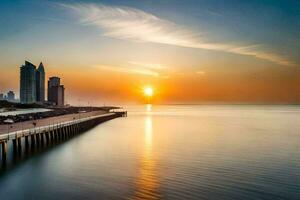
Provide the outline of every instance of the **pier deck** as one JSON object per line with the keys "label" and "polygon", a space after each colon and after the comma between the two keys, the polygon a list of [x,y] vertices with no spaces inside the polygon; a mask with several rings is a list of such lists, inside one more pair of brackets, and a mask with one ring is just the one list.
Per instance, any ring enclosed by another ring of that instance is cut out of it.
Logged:
{"label": "pier deck", "polygon": [[53,117],[46,118],[35,120],[28,121],[10,124],[0,125],[0,135],[18,131],[46,126],[48,126],[74,120],[86,118],[87,117],[99,115],[107,113],[106,111],[91,111],[93,112],[80,113],[70,114]]}
{"label": "pier deck", "polygon": [[14,124],[0,125],[0,143],[1,147],[2,161],[6,162],[7,146],[8,141],[12,141],[14,155],[20,154],[22,151],[22,144],[25,144],[26,151],[28,151],[30,145],[32,149],[53,143],[64,141],[97,125],[100,123],[119,117],[127,116],[127,112],[113,112],[95,111],[91,112],[72,114],[48,118],[37,120],[22,122]]}

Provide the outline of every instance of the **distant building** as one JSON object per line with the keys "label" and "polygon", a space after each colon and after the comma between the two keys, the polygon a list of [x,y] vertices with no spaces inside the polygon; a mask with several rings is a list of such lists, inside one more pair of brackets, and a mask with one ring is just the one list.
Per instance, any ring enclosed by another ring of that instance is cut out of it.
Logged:
{"label": "distant building", "polygon": [[13,91],[9,91],[7,94],[7,100],[10,101],[15,101],[15,93]]}
{"label": "distant building", "polygon": [[40,102],[44,102],[45,100],[45,71],[42,62],[40,64],[37,70],[35,65],[25,60],[25,64],[21,66],[20,71],[20,102],[26,104]]}
{"label": "distant building", "polygon": [[48,81],[48,101],[53,103],[58,106],[64,106],[64,90],[65,90],[64,86],[60,84],[60,78],[58,77],[50,77]]}
{"label": "distant building", "polygon": [[36,101],[39,102],[44,102],[45,100],[45,72],[44,67],[42,62],[41,62],[37,70],[36,71]]}
{"label": "distant building", "polygon": [[48,88],[55,87],[60,85],[60,78],[58,77],[50,77],[48,81]]}
{"label": "distant building", "polygon": [[4,100],[4,94],[2,92],[0,95],[0,100]]}
{"label": "distant building", "polygon": [[20,71],[20,99],[21,103],[25,103],[26,104],[31,103],[35,103],[36,101],[36,66],[31,63],[27,61],[25,61],[25,64],[21,66]]}

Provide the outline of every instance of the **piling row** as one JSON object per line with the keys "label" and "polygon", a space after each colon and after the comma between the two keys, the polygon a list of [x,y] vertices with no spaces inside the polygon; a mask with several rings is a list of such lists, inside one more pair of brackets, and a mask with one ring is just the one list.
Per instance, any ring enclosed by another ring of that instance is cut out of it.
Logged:
{"label": "piling row", "polygon": [[[40,131],[34,130],[30,132],[30,133],[26,135],[22,134],[17,134],[14,138],[10,138],[12,141],[13,148],[13,152],[14,156],[16,155],[20,155],[24,144],[25,152],[27,152],[31,149],[37,149],[46,147],[63,142],[72,138],[77,135],[86,131],[94,127],[103,122],[119,117],[125,116],[125,113],[114,113],[113,115],[103,116],[98,118],[94,118],[89,120],[76,123],[65,124],[61,126],[58,125],[51,127],[47,130]],[[9,139],[3,139],[5,140],[0,140],[2,161],[6,162],[7,154],[7,148]]]}
{"label": "piling row", "polygon": [[[67,125],[60,127],[58,126],[54,128],[40,132],[33,132],[28,135],[24,136],[25,135],[17,135],[13,138],[12,139],[12,143],[13,151],[14,155],[21,154],[22,150],[22,148],[25,148],[25,152],[27,152],[31,149],[36,149],[45,147],[65,141],[80,133],[79,130],[80,124],[73,124],[71,125]],[[1,148],[1,152],[2,160],[5,160],[7,156],[7,144],[9,140],[2,140],[1,142],[0,140]]]}

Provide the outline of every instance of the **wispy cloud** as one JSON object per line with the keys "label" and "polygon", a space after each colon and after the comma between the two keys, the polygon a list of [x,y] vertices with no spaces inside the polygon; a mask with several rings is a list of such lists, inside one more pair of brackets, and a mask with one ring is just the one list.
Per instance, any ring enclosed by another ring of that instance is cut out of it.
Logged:
{"label": "wispy cloud", "polygon": [[133,65],[136,66],[144,68],[153,69],[159,70],[163,69],[167,68],[166,67],[160,64],[150,63],[146,63],[133,61],[129,61],[128,63]]}
{"label": "wispy cloud", "polygon": [[160,77],[160,74],[158,72],[148,69],[137,68],[127,67],[112,66],[106,65],[97,65],[93,68],[104,70],[117,72],[131,74],[137,74],[149,76]]}
{"label": "wispy cloud", "polygon": [[148,42],[172,45],[191,48],[195,48],[228,52],[237,54],[251,56],[278,64],[283,65],[294,65],[293,63],[283,56],[278,54],[272,53],[262,49],[262,45],[249,45],[241,46],[232,44],[220,43],[206,42],[208,38],[203,36],[200,31],[194,31],[190,29],[138,9],[127,7],[118,7],[108,6],[101,4],[92,4],[83,3],[79,4],[62,4],[62,6],[74,12],[79,19],[79,22],[85,25],[92,25],[100,28],[104,35],[110,37],[122,39],[126,39],[143,42]]}
{"label": "wispy cloud", "polygon": [[207,72],[204,71],[196,71],[196,74],[203,75]]}

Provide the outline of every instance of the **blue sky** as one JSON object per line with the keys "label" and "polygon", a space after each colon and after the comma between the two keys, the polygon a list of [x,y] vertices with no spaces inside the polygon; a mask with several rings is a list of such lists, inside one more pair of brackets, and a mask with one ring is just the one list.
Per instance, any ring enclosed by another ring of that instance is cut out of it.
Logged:
{"label": "blue sky", "polygon": [[97,4],[99,3],[110,6],[124,6],[136,8],[167,20],[186,26],[190,29],[200,30],[210,37],[206,39],[220,42],[224,41],[245,44],[258,44],[263,45],[265,49],[282,54],[288,54],[288,56],[297,61],[297,51],[299,51],[300,13],[300,2],[295,0],[255,0],[251,1],[231,0],[187,0],[183,1],[177,0],[164,0],[160,1],[144,0],[117,1],[113,0],[91,1],[88,0],[84,1],[60,1],[56,0],[52,1],[38,0],[2,0],[0,9],[1,13],[1,26],[0,39],[3,41],[34,27],[43,27],[47,25],[52,28],[58,28],[62,26],[70,26],[74,23],[68,14],[58,6],[59,3],[70,4],[82,3],[86,4],[91,3]]}
{"label": "blue sky", "polygon": [[[140,75],[143,80],[150,76],[157,79],[168,78],[191,73],[211,75],[211,80],[224,76],[221,80],[225,80],[227,75],[236,75],[240,77],[245,77],[252,73],[263,73],[276,74],[276,83],[289,78],[292,71],[298,78],[300,59],[298,55],[300,51],[300,1],[294,0],[202,0],[103,0],[99,1],[53,0],[2,0],[0,8],[0,69],[11,77],[18,71],[14,67],[20,65],[26,59],[36,62],[43,60],[50,66],[50,70],[63,74],[68,70],[76,70],[87,69],[123,73]],[[11,87],[18,88],[7,78],[3,77],[1,83],[4,89]]]}
{"label": "blue sky", "polygon": [[[71,0],[65,1],[26,0],[2,0],[0,9],[1,11],[1,39],[5,38],[17,31],[21,31],[27,27],[40,22],[47,23],[47,19],[67,21],[65,13],[56,7],[54,3],[63,3],[67,4],[80,3],[101,3],[106,5],[119,6],[126,6],[140,9],[166,19],[180,23],[202,28],[209,32],[214,32],[216,38],[234,40],[238,40],[242,42],[265,43],[279,47],[283,44],[287,46],[294,46],[295,42],[299,42],[298,36],[300,29],[300,2],[296,0],[255,0],[251,1],[231,0],[221,1],[223,0],[164,0],[160,1],[152,0],[135,0],[128,1],[124,0],[120,1],[111,0],[91,1],[87,0],[83,1],[77,1]],[[221,30],[222,35],[215,33],[216,30]]]}

